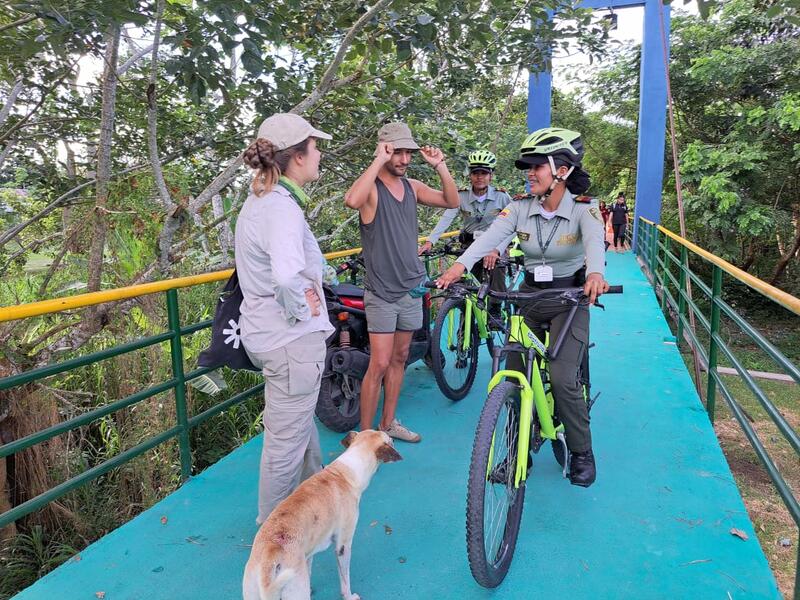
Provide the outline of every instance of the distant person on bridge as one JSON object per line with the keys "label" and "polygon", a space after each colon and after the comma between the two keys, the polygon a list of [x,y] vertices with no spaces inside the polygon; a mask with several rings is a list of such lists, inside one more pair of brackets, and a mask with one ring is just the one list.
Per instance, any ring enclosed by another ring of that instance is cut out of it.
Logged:
{"label": "distant person on bridge", "polygon": [[610,211],[607,206],[606,202],[601,200],[599,203],[599,208],[603,221],[604,227],[606,226],[610,215]]}
{"label": "distant person on bridge", "polygon": [[[378,143],[373,162],[345,194],[345,205],[360,212],[360,228],[366,271],[364,300],[370,341],[370,363],[362,383],[360,399],[361,430],[373,428],[381,384],[384,388],[384,405],[379,427],[393,438],[418,443],[422,437],[399,422],[395,414],[405,371],[405,364],[413,334],[423,324],[422,301],[426,273],[417,251],[418,227],[417,204],[451,209],[459,206],[458,190],[440,149],[428,146],[420,148],[414,140],[410,128],[403,122],[385,124],[378,132]],[[441,181],[442,191],[436,190],[417,180],[407,178],[406,173],[413,156],[417,151],[436,172]]]}
{"label": "distant person on bridge", "polygon": [[[485,150],[475,150],[468,155],[468,165],[471,187],[459,190],[459,207],[446,210],[429,236],[429,240],[419,247],[420,254],[429,251],[458,216],[461,215],[461,230],[458,240],[466,247],[486,231],[498,215],[511,201],[509,194],[504,190],[491,185],[497,161],[495,154]],[[491,289],[498,291],[506,291],[505,270],[495,268],[496,263],[514,238],[513,233],[472,267],[472,272],[478,280],[482,281],[485,269],[490,273]],[[499,302],[490,302],[490,310],[495,316],[499,316]]]}
{"label": "distant person on bridge", "polygon": [[[546,128],[531,133],[522,144],[516,167],[527,172],[531,194],[512,203],[502,211],[490,228],[437,281],[440,287],[446,287],[458,280],[468,268],[508,236],[516,233],[525,257],[525,277],[519,291],[531,291],[549,288],[582,286],[592,302],[609,288],[604,278],[605,258],[603,224],[599,209],[591,205],[589,197],[580,197],[590,186],[589,176],[581,167],[584,151],[580,133],[558,128]],[[569,478],[572,484],[587,487],[595,481],[596,473],[587,405],[578,373],[589,344],[589,307],[581,306],[557,357],[549,365],[556,415],[565,426],[567,444],[571,454]],[[525,310],[526,323],[534,329],[534,323],[549,322],[551,340],[558,337],[570,309],[567,304],[541,306],[535,305]],[[507,368],[522,370],[522,356],[511,354],[507,360]]]}
{"label": "distant person on bridge", "polygon": [[625,238],[626,226],[628,222],[628,214],[629,210],[626,202],[624,193],[620,192],[615,203],[610,207],[613,232],[613,244],[616,252],[620,248],[623,252],[625,248]]}
{"label": "distant person on bridge", "polygon": [[242,342],[253,363],[263,371],[265,382],[264,432],[259,477],[258,524],[263,523],[277,504],[287,497],[305,479],[321,469],[321,454],[314,413],[325,364],[326,338],[333,330],[322,304],[322,253],[302,213],[308,199],[301,187],[318,178],[321,153],[317,146],[317,139],[331,139],[330,135],[314,128],[302,117],[289,113],[272,115],[261,124],[256,140],[244,152],[244,162],[255,171],[250,193],[238,216],[235,233],[235,261],[243,297],[240,322]]}

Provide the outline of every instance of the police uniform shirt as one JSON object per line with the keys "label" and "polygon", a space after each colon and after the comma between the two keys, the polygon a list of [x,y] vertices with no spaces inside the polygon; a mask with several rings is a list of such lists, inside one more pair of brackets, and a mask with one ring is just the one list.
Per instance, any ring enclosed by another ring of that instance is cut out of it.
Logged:
{"label": "police uniform shirt", "polygon": [[[498,214],[488,231],[475,241],[457,261],[468,269],[502,241],[517,235],[525,258],[525,269],[530,272],[543,263],[552,267],[554,279],[569,277],[586,264],[587,273],[604,273],[605,265],[604,235],[602,219],[598,208],[585,201],[577,201],[566,189],[554,217],[548,220],[542,216],[542,206],[537,197],[528,196],[510,204]],[[543,262],[537,229],[537,220],[541,229],[542,244],[547,246]],[[553,235],[549,246],[546,241]]]}
{"label": "police uniform shirt", "polygon": [[[500,190],[492,186],[488,186],[486,197],[481,203],[473,192],[471,187],[459,191],[460,207],[445,210],[436,226],[429,236],[430,243],[435,244],[443,233],[447,231],[451,224],[460,213],[462,218],[462,231],[473,233],[477,231],[486,231],[503,209],[511,203],[511,198],[504,190]],[[514,238],[513,234],[491,248],[497,249],[501,254]]]}

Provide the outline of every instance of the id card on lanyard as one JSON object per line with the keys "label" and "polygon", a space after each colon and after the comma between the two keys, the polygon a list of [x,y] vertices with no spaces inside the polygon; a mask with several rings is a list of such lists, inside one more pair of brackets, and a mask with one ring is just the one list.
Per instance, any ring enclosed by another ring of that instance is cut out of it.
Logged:
{"label": "id card on lanyard", "polygon": [[545,254],[560,224],[560,219],[555,217],[556,221],[545,243],[542,240],[541,222],[542,216],[537,214],[536,218],[537,240],[542,253],[542,264],[534,267],[534,282],[553,282],[553,271],[552,267],[546,264]]}

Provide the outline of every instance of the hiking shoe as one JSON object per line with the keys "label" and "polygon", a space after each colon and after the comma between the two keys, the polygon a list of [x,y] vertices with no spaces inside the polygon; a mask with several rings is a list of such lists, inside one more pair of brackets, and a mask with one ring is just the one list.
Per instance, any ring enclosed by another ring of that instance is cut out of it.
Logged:
{"label": "hiking shoe", "polygon": [[398,420],[395,418],[387,429],[381,429],[391,437],[403,441],[415,443],[419,442],[421,438],[420,434],[412,431],[406,427]]}

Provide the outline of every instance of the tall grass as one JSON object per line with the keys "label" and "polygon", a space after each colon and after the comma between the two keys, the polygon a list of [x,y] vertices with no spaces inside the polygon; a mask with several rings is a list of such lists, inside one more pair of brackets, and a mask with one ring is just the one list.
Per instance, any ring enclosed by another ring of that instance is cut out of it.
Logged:
{"label": "tall grass", "polygon": [[[0,543],[0,599],[10,597],[96,540],[160,500],[180,486],[180,454],[174,439],[62,497],[45,508],[17,522],[17,535]],[[177,424],[174,396],[172,390],[119,411],[14,456],[9,463],[14,485],[11,503],[16,505],[111,458]],[[15,438],[90,411],[172,377],[169,344],[165,343],[77,369],[7,394]],[[259,395],[214,417],[190,432],[193,455],[192,473],[200,472],[260,432],[263,400]],[[162,294],[146,298],[129,316],[111,323],[79,351],[58,358],[63,359],[83,355],[166,330],[165,298]],[[259,374],[225,372],[228,389],[212,397],[187,386],[187,406],[190,417],[260,382]],[[190,324],[209,317],[213,313],[218,285],[213,284],[179,291],[182,324]],[[183,347],[186,371],[195,368],[199,352],[209,343],[208,330],[185,337]],[[37,330],[50,326],[59,317],[43,317],[27,325]]]}

